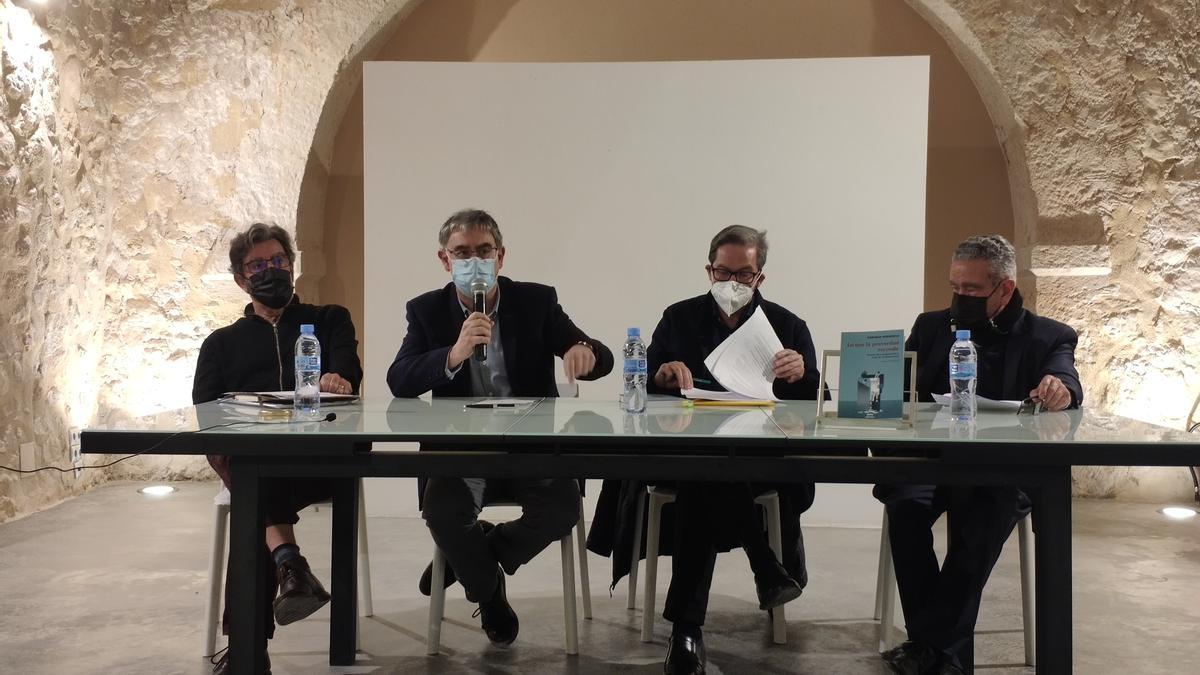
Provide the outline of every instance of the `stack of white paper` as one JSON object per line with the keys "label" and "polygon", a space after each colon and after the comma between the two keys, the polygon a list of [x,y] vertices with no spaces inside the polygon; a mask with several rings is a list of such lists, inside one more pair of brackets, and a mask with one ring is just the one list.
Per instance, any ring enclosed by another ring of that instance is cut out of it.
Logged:
{"label": "stack of white paper", "polygon": [[705,365],[719,384],[726,388],[728,392],[716,392],[693,388],[682,390],[683,396],[693,399],[730,400],[765,400],[778,401],[773,392],[774,372],[774,356],[784,349],[760,306],[747,321],[717,347],[705,360]]}

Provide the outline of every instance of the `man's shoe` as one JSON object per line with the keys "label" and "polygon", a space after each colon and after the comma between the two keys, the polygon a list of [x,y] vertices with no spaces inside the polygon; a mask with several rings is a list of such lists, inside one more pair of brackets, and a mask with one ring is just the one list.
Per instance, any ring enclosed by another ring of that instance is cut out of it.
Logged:
{"label": "man's shoe", "polygon": [[956,664],[949,661],[944,660],[936,671],[937,675],[964,675],[964,670]]}
{"label": "man's shoe", "polygon": [[[229,664],[229,652],[227,648],[220,652],[222,655],[215,665],[212,671],[213,675],[229,675],[232,671]],[[271,668],[269,656],[264,649],[265,669],[261,675],[271,675]]]}
{"label": "man's shoe", "polygon": [[773,562],[773,566],[761,574],[755,574],[755,584],[760,610],[771,610],[799,597],[802,593],[802,588],[798,582],[788,575],[782,566],[777,562]]}
{"label": "man's shoe", "polygon": [[278,566],[277,573],[279,592],[273,603],[274,616],[278,625],[286,625],[308,617],[330,601],[330,595],[313,574],[305,558],[301,556],[287,561]]}
{"label": "man's shoe", "polygon": [[703,675],[706,671],[706,657],[702,634],[698,629],[694,634],[673,631],[668,644],[667,654],[664,664],[664,674],[669,675]]}
{"label": "man's shoe", "polygon": [[481,617],[481,626],[491,643],[498,647],[507,647],[516,639],[519,629],[519,621],[515,612],[509,604],[506,597],[505,580],[504,574],[498,571],[497,575],[498,583],[492,598],[485,602],[481,602],[473,616]]}
{"label": "man's shoe", "polygon": [[[431,596],[432,584],[432,573],[433,567],[432,562],[425,568],[419,581],[419,590],[422,595]],[[456,582],[457,579],[453,569],[447,562],[444,565],[443,588],[447,588]]]}
{"label": "man's shoe", "polygon": [[[425,568],[419,581],[419,592],[426,597],[431,596],[432,584],[432,562]],[[457,578],[452,567],[447,562],[444,566],[443,588],[447,588],[456,582]],[[495,528],[495,525],[487,521],[479,520],[477,522],[486,536]]]}
{"label": "man's shoe", "polygon": [[939,655],[934,649],[924,644],[909,640],[897,647],[882,653],[881,657],[893,672],[902,675],[925,675],[931,672],[938,662]]}

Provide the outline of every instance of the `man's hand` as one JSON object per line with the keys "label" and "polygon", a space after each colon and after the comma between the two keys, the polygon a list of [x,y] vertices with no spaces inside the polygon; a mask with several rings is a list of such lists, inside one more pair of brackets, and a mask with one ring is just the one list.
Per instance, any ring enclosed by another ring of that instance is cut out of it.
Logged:
{"label": "man's hand", "polygon": [[451,348],[447,361],[447,369],[453,371],[462,363],[471,357],[476,345],[486,344],[490,343],[492,322],[486,315],[480,312],[474,312],[469,315],[464,322],[457,341]]}
{"label": "man's hand", "polygon": [[563,367],[568,383],[574,384],[576,378],[590,373],[596,365],[596,358],[591,348],[582,344],[575,344],[563,355]]}
{"label": "man's hand", "polygon": [[805,366],[803,356],[793,350],[786,349],[777,353],[774,357],[774,374],[775,378],[784,380],[790,384],[800,380],[805,374]]}
{"label": "man's hand", "polygon": [[352,384],[338,374],[330,372],[321,376],[319,383],[319,388],[321,392],[344,394],[352,394]]}
{"label": "man's hand", "polygon": [[1045,375],[1037,387],[1030,391],[1029,397],[1042,403],[1043,409],[1049,411],[1062,411],[1071,404],[1071,392],[1059,378],[1053,375]]}
{"label": "man's hand", "polygon": [[658,387],[666,389],[676,388],[683,389],[691,389],[694,385],[692,374],[686,365],[680,361],[673,361],[662,364],[654,376],[654,382]]}

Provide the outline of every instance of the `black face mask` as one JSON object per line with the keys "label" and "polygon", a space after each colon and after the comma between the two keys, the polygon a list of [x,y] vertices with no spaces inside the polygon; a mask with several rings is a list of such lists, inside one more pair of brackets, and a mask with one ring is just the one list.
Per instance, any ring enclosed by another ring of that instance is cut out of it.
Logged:
{"label": "black face mask", "polygon": [[280,309],[286,306],[292,299],[294,292],[290,271],[271,267],[249,277],[250,293],[253,299],[272,309]]}
{"label": "black face mask", "polygon": [[957,326],[964,327],[985,325],[989,323],[989,318],[987,308],[987,302],[989,297],[971,296],[954,293],[950,305],[950,313],[953,323]]}

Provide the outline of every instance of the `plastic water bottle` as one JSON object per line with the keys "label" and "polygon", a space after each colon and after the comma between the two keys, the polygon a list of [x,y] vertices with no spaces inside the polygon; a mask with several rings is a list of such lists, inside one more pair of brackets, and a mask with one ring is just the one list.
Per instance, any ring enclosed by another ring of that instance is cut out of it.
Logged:
{"label": "plastic water bottle", "polygon": [[302,324],[301,333],[295,344],[295,372],[294,413],[298,419],[319,419],[321,364],[321,349],[312,324]]}
{"label": "plastic water bottle", "polygon": [[970,330],[956,330],[956,339],[949,352],[950,403],[950,415],[953,420],[974,420],[976,416],[977,351],[970,339]]}
{"label": "plastic water bottle", "polygon": [[640,336],[640,328],[632,327],[627,330],[627,338],[623,346],[624,370],[624,385],[622,397],[622,406],[625,412],[634,413],[640,413],[645,410],[647,397],[647,349]]}

